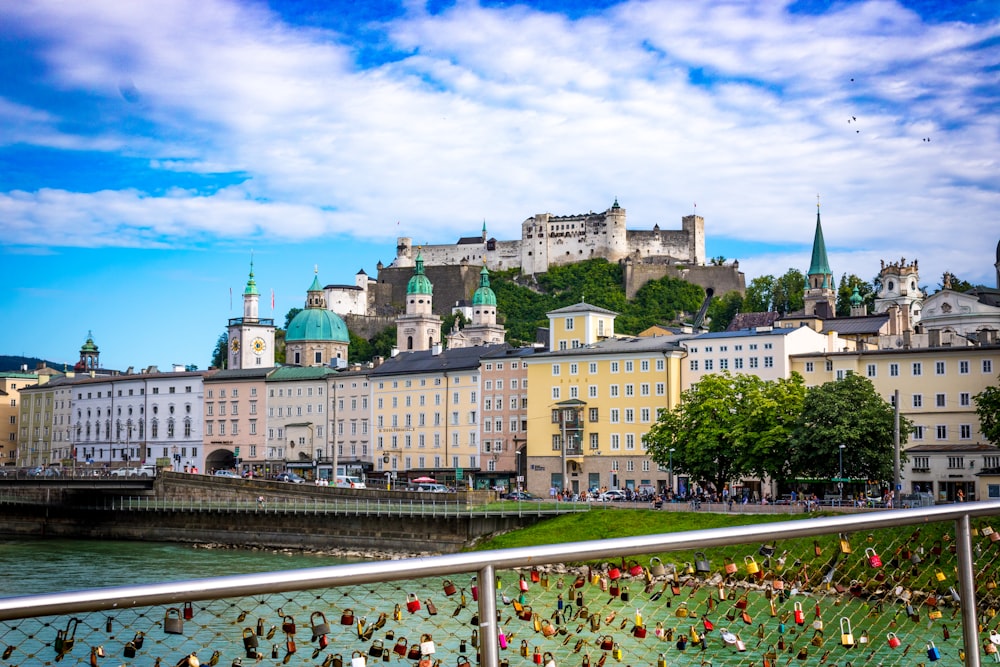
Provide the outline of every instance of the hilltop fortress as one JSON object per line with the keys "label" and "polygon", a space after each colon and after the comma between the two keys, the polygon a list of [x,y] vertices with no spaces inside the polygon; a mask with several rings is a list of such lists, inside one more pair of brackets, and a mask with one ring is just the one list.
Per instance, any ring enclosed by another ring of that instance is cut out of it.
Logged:
{"label": "hilltop fortress", "polygon": [[486,266],[491,270],[506,270],[518,267],[524,275],[545,273],[550,266],[569,264],[589,259],[601,258],[617,263],[627,258],[669,258],[683,264],[700,266],[705,264],[704,218],[695,215],[683,216],[681,230],[662,231],[656,224],[651,231],[626,230],[626,210],[616,201],[605,212],[560,216],[544,213],[533,215],[521,224],[521,239],[506,241],[488,238],[485,223],[480,237],[461,237],[456,244],[422,246],[415,250],[409,237],[398,238],[396,258],[391,266],[413,268],[417,251],[421,254],[426,265],[457,265],[463,261]]}
{"label": "hilltop fortress", "polygon": [[736,262],[723,265],[706,265],[704,218],[696,215],[682,216],[680,230],[661,230],[658,224],[650,230],[626,230],[626,210],[616,201],[604,212],[558,216],[547,213],[536,214],[522,222],[520,240],[499,240],[489,237],[484,222],[481,235],[460,238],[453,244],[414,246],[410,237],[398,237],[395,258],[389,266],[378,265],[378,279],[373,279],[359,271],[354,285],[329,285],[325,288],[327,303],[339,314],[363,317],[384,316],[400,311],[405,299],[405,290],[419,254],[435,290],[434,311],[442,315],[448,314],[456,303],[469,299],[478,284],[479,269],[484,265],[490,270],[520,269],[522,275],[531,276],[548,271],[549,267],[598,258],[623,264],[626,296],[631,299],[644,283],[669,275],[694,283],[719,296],[733,290],[743,293],[746,281]]}

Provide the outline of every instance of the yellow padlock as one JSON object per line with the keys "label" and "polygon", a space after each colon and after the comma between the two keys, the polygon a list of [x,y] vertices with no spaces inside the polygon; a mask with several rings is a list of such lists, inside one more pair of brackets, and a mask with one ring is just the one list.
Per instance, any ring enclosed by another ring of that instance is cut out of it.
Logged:
{"label": "yellow padlock", "polygon": [[944,581],[946,580],[946,576],[942,570],[939,569],[935,571],[935,578],[939,581]]}
{"label": "yellow padlock", "polygon": [[839,533],[839,540],[841,552],[845,554],[849,554],[852,553],[852,548],[848,538],[845,533]]}
{"label": "yellow padlock", "polygon": [[748,574],[757,574],[760,570],[759,566],[755,560],[753,556],[748,555],[744,557],[746,570]]}

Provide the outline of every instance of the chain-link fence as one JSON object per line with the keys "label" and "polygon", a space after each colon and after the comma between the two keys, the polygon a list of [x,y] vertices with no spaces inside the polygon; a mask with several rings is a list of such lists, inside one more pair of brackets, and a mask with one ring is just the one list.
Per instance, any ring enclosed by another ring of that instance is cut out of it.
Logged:
{"label": "chain-link fence", "polygon": [[990,520],[1000,513],[1000,503],[971,503],[961,506],[888,512],[852,517],[823,517],[775,524],[374,563],[0,600],[2,665],[242,665],[268,664],[374,667],[379,663],[420,667],[460,667],[479,663],[495,667],[602,667],[606,665],[695,666],[871,665],[978,664],[981,656],[992,662],[1000,657],[1000,596],[996,563],[1000,539]]}

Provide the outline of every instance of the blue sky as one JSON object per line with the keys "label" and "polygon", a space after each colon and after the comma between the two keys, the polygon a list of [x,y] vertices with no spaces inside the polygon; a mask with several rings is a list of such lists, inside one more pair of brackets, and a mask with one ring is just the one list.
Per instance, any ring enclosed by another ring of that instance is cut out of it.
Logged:
{"label": "blue sky", "polygon": [[708,255],[738,259],[748,278],[807,266],[819,193],[832,271],[873,278],[881,260],[919,259],[922,284],[937,287],[943,270],[993,287],[1000,205],[1000,5],[994,1],[736,2],[729,1],[505,2],[167,0],[162,2],[26,0],[6,5],[0,23],[0,249],[7,285],[0,293],[0,352],[74,362],[90,329],[108,368],[195,363],[203,369],[228,317],[238,314],[252,250],[266,313],[274,289],[276,319],[303,302],[316,265],[322,283],[350,283],[358,270],[393,260],[396,236],[411,236],[415,243],[444,243],[479,231],[484,219],[496,238],[515,238],[524,219],[540,211],[564,215],[605,209],[617,196],[633,229],[674,228],[695,208],[705,217]]}

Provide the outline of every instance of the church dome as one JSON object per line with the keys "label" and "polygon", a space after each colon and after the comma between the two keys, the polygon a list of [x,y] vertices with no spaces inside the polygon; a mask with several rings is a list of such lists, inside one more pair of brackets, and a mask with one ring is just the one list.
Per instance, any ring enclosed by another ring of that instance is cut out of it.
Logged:
{"label": "church dome", "polygon": [[863,299],[860,294],[857,286],[854,286],[852,294],[850,298],[850,304],[855,307],[862,305]]}
{"label": "church dome", "polygon": [[431,283],[424,273],[423,258],[419,253],[416,259],[416,266],[414,274],[409,281],[407,287],[407,295],[418,294],[431,295],[434,291]]}
{"label": "church dome", "polygon": [[285,338],[286,342],[315,341],[327,341],[349,343],[349,334],[348,329],[343,319],[331,311],[324,309],[308,308],[298,313],[289,324]]}
{"label": "church dome", "polygon": [[472,306],[497,306],[497,301],[496,296],[489,283],[489,273],[485,265],[480,272],[480,284],[474,293],[472,301]]}

